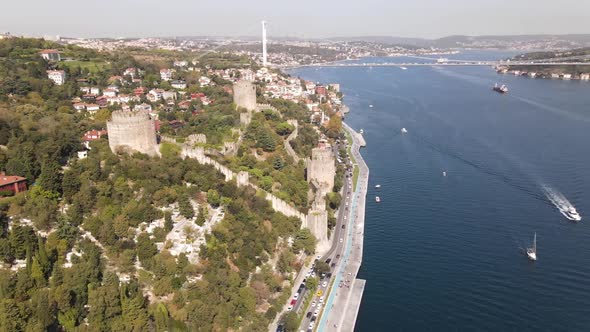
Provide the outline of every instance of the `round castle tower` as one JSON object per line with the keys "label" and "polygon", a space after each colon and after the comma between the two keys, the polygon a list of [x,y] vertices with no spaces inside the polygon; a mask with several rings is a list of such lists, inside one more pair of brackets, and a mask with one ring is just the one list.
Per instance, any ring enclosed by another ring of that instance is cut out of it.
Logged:
{"label": "round castle tower", "polygon": [[335,161],[331,149],[327,148],[314,148],[312,151],[312,157],[308,161],[307,180],[315,185],[317,190],[321,190],[324,194],[333,190],[334,184],[334,178],[336,171]]}
{"label": "round castle tower", "polygon": [[237,107],[246,109],[249,111],[255,111],[257,106],[256,97],[256,87],[251,81],[241,80],[233,84],[233,100]]}
{"label": "round castle tower", "polygon": [[135,151],[147,154],[152,156],[157,154],[157,142],[154,122],[147,113],[140,111],[125,111],[119,110],[113,112],[111,120],[107,122],[107,126],[109,145],[114,154],[121,151],[129,153]]}

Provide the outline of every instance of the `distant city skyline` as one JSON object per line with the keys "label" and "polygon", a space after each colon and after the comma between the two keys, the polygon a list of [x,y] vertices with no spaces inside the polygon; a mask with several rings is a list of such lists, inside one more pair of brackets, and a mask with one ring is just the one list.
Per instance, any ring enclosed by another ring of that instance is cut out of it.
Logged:
{"label": "distant city skyline", "polygon": [[590,10],[590,2],[575,0],[550,1],[546,0],[521,0],[517,1],[499,0],[415,0],[411,1],[385,0],[346,1],[328,0],[321,1],[303,0],[289,2],[266,0],[257,0],[255,7],[251,1],[231,0],[216,2],[199,3],[188,0],[175,0],[164,2],[153,0],[112,0],[94,1],[62,0],[58,3],[39,0],[25,0],[7,2],[0,13],[0,32],[10,32],[16,35],[86,37],[159,37],[186,36],[260,36],[260,20],[268,21],[268,37],[294,37],[306,39],[314,39],[331,37],[392,36],[419,38],[437,38],[452,35],[510,35],[533,34],[579,34],[590,33],[587,15]]}

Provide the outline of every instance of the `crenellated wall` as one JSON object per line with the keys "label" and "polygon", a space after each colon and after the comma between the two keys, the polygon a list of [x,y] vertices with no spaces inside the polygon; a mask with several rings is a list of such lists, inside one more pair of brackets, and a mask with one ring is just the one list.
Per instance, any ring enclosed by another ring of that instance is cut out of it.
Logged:
{"label": "crenellated wall", "polygon": [[299,163],[301,159],[294,150],[291,145],[290,142],[296,138],[297,138],[298,132],[298,124],[297,120],[293,119],[291,119],[287,121],[288,123],[294,126],[294,130],[287,138],[284,143],[285,149],[288,154],[294,159],[295,163]]}

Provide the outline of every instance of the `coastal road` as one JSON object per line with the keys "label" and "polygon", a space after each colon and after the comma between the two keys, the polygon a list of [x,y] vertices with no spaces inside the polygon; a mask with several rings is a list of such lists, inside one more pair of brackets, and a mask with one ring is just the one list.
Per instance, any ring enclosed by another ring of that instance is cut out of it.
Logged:
{"label": "coastal road", "polygon": [[368,185],[369,170],[360,153],[360,147],[365,145],[364,138],[345,125],[347,131],[351,133],[353,144],[351,151],[355,159],[359,172],[357,187],[352,195],[350,218],[351,226],[346,234],[346,245],[343,250],[341,264],[334,276],[334,282],[326,302],[326,307],[317,326],[317,331],[353,331],[364,288],[364,280],[357,280],[356,276],[362,263],[366,196]]}
{"label": "coastal road", "polygon": [[[330,258],[330,265],[336,264],[331,270],[337,269],[338,260],[337,256],[341,255],[344,245],[344,234],[346,231],[349,212],[352,196],[352,172],[347,170],[343,187],[341,191],[342,201],[337,213],[336,223],[331,236],[332,239],[330,248],[319,260],[324,262]],[[291,296],[281,312],[277,314],[277,319],[270,325],[269,330],[272,332],[276,331],[280,319],[284,313],[289,311],[287,309],[294,297],[307,274],[311,268],[311,264],[302,267],[293,285],[291,292]],[[304,288],[299,295],[294,306],[291,310],[304,315],[302,322],[302,330],[306,331],[310,323],[310,319],[304,316],[308,313],[308,308],[303,308],[303,304],[309,292],[308,288]],[[315,292],[322,289],[325,293],[330,284],[331,280],[325,278],[320,280],[318,288]],[[333,151],[337,159],[339,151],[339,146],[335,146]],[[313,300],[319,303],[319,297],[312,293]],[[328,287],[320,287],[324,281],[328,281]],[[343,242],[339,241],[343,238]],[[313,308],[312,313],[316,309]],[[342,225],[345,225],[343,229]]]}
{"label": "coastal road", "polygon": [[[353,204],[353,197],[356,193],[353,189],[353,172],[347,170],[342,193],[342,201],[338,213],[336,225],[332,237],[332,245],[330,249],[320,260],[325,261],[330,258],[331,276],[320,281],[320,286],[326,281],[328,287],[318,287],[324,292],[323,296],[325,300],[320,311],[320,318],[322,314],[321,311],[324,310],[324,305],[329,305],[330,291],[333,292],[337,289],[347,288],[351,286],[347,279],[338,278],[335,272],[343,269],[343,264],[346,264],[344,255],[346,247],[350,245],[351,238],[349,235],[353,233],[352,228],[356,224],[351,220]],[[320,331],[318,323],[319,319],[313,316],[318,307],[320,297],[314,293],[311,308],[302,308],[304,317],[300,326],[300,331],[312,331],[316,329]],[[357,138],[353,134],[353,142]],[[312,317],[307,317],[310,312]],[[354,160],[358,160],[357,155]],[[354,152],[354,148],[350,150]]]}

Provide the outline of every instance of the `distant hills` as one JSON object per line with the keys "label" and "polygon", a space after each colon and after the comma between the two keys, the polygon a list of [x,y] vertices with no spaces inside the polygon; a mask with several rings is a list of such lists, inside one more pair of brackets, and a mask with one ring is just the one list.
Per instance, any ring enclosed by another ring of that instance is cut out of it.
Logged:
{"label": "distant hills", "polygon": [[519,46],[529,45],[550,46],[556,48],[561,48],[584,47],[590,46],[590,34],[577,34],[559,35],[541,34],[539,35],[494,35],[478,36],[456,35],[435,39],[411,38],[388,36],[339,37],[331,38],[331,40],[338,41],[357,41],[374,42],[387,44],[406,45],[425,47],[448,48],[463,48],[467,47],[480,48],[505,48]]}

